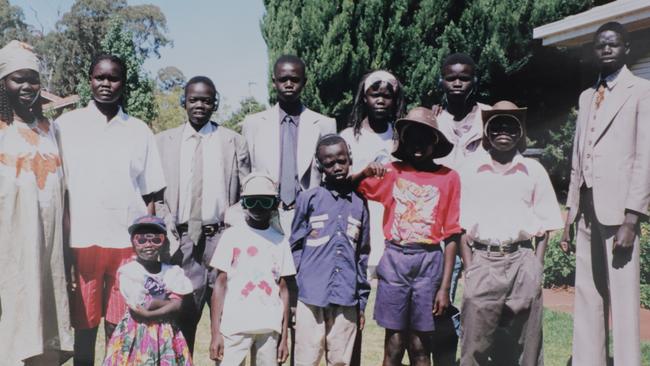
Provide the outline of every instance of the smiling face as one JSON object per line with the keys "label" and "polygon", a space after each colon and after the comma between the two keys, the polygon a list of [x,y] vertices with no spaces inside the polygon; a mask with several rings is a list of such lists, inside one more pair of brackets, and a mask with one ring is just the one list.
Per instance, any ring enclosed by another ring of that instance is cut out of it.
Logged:
{"label": "smiling face", "polygon": [[118,102],[123,92],[124,81],[122,78],[122,73],[121,66],[118,64],[109,60],[102,60],[96,64],[92,71],[90,78],[90,85],[93,98],[96,102],[104,104],[114,104]]}
{"label": "smiling face", "polygon": [[165,233],[154,232],[149,229],[143,229],[141,230],[136,230],[133,234],[131,239],[133,248],[136,255],[141,261],[157,261],[162,247],[165,240]]}
{"label": "smiling face", "polygon": [[214,109],[216,92],[210,85],[202,82],[199,82],[188,85],[185,92],[185,108],[189,120],[192,124],[199,125],[203,125],[209,121]]}
{"label": "smiling face", "polygon": [[330,145],[323,145],[318,148],[318,157],[326,182],[333,184],[339,184],[343,182],[347,179],[349,170],[351,163],[347,145],[343,142]]}
{"label": "smiling face", "polygon": [[404,160],[412,164],[417,165],[426,162],[432,162],[437,136],[431,128],[422,124],[412,122],[403,127],[402,137],[400,143],[400,144],[404,144]]}
{"label": "smiling face", "polygon": [[26,110],[32,106],[39,96],[40,86],[41,88],[39,73],[30,69],[21,69],[23,70],[18,70],[6,76],[4,80],[6,92],[10,103],[18,110]]}
{"label": "smiling face", "polygon": [[274,70],[273,81],[273,86],[277,93],[279,101],[290,103],[298,101],[306,82],[305,71],[301,64],[289,62],[278,63]]}
{"label": "smiling face", "polygon": [[394,118],[395,93],[387,83],[379,83],[378,87],[373,84],[365,93],[364,100],[366,104],[369,117],[375,120],[386,120]]}
{"label": "smiling face", "polygon": [[612,30],[604,30],[595,37],[594,44],[594,54],[598,65],[602,73],[607,75],[617,70],[624,65],[626,56],[630,53],[629,44],[625,43],[621,34]]}
{"label": "smiling face", "polygon": [[455,99],[453,98],[465,99],[469,96],[474,87],[475,71],[471,65],[457,63],[455,64],[445,66],[442,71],[442,88],[448,99]]}
{"label": "smiling face", "polygon": [[499,116],[489,121],[486,131],[491,147],[502,152],[510,151],[516,148],[519,141],[522,137],[522,130],[520,124],[514,117],[506,116]]}

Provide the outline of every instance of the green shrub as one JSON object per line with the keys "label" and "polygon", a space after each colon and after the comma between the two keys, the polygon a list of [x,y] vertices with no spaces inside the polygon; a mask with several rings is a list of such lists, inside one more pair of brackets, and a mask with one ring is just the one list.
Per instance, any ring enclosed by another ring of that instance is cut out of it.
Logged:
{"label": "green shrub", "polygon": [[575,255],[573,254],[568,255],[562,252],[560,248],[559,243],[562,233],[560,230],[552,235],[549,241],[545,255],[544,268],[544,275],[543,286],[546,288],[572,286],[574,285],[575,273]]}

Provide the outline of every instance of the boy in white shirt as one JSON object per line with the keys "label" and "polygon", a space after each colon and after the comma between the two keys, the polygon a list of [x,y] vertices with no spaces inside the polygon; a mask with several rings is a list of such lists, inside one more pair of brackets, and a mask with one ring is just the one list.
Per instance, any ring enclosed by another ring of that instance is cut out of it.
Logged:
{"label": "boy in white shirt", "polygon": [[246,213],[246,222],[227,228],[223,233],[210,264],[218,272],[211,301],[212,309],[211,321],[212,339],[210,347],[210,357],[222,366],[241,365],[250,351],[252,366],[275,366],[286,361],[288,355],[287,334],[289,315],[289,294],[285,278],[296,274],[290,247],[282,232],[276,230],[271,224],[271,218],[278,205],[277,190],[275,182],[266,174],[252,173],[243,181],[242,205]]}

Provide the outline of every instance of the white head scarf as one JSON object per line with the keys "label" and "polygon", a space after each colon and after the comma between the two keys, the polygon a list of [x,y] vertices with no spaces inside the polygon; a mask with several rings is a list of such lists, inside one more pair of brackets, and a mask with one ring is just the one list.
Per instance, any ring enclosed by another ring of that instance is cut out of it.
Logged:
{"label": "white head scarf", "polygon": [[30,69],[39,72],[39,64],[38,59],[32,48],[29,44],[15,40],[14,39],[0,50],[0,79],[1,79],[18,70],[25,69]]}
{"label": "white head scarf", "polygon": [[377,70],[368,75],[364,82],[364,92],[366,92],[371,86],[377,82],[381,82],[389,84],[393,87],[393,90],[397,90],[398,86],[398,82],[396,77],[392,74],[386,71],[382,70]]}

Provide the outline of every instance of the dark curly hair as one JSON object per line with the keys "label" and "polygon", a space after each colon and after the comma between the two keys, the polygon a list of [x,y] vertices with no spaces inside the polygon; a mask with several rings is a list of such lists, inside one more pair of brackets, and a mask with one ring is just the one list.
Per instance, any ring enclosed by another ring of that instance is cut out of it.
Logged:
{"label": "dark curly hair", "polygon": [[[359,137],[362,122],[367,117],[368,113],[367,106],[364,99],[365,95],[364,85],[367,78],[373,72],[369,72],[363,76],[358,86],[348,125],[348,127],[353,127],[354,136]],[[395,98],[393,109],[394,113],[393,120],[400,118],[404,115],[405,105],[405,97],[402,84],[398,79],[396,91],[391,84],[387,85],[388,90],[392,93]],[[370,85],[370,89],[375,90],[379,88],[382,82],[378,81]]]}

